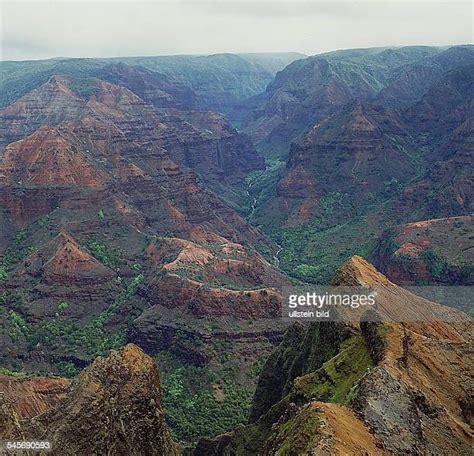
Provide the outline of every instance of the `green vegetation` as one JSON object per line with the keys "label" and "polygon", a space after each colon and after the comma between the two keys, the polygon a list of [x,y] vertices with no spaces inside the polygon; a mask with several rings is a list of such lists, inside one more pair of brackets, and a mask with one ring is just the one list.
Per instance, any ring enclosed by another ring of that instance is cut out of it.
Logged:
{"label": "green vegetation", "polygon": [[295,379],[294,386],[293,395],[298,398],[303,398],[305,402],[311,400],[317,400],[328,402],[344,403],[348,401],[349,394],[356,383],[364,374],[367,370],[373,366],[373,362],[367,349],[364,338],[360,335],[355,335],[342,343],[340,351],[336,356],[325,362],[321,368],[314,372]]}
{"label": "green vegetation", "polygon": [[311,223],[307,225],[284,228],[277,234],[279,243],[284,247],[280,256],[280,266],[293,277],[306,282],[324,284],[329,283],[336,269],[345,261],[353,255],[368,256],[375,247],[378,239],[378,230],[369,226],[366,217],[360,217],[350,222],[338,225],[325,229],[319,229],[316,224]]}
{"label": "green vegetation", "polygon": [[[86,323],[71,321],[59,313],[51,319],[42,321],[36,325],[28,324],[23,317],[13,310],[9,314],[9,335],[15,342],[26,342],[31,349],[35,348],[46,347],[51,350],[66,352],[80,356],[92,357],[103,354],[112,349],[118,348],[126,343],[126,327],[122,327],[111,333],[107,332],[106,325],[111,316],[116,314],[122,304],[131,299],[135,295],[138,285],[143,281],[144,275],[140,274],[129,282],[117,296],[113,303],[92,320]],[[67,303],[59,303],[58,310],[64,311],[68,309]],[[62,367],[72,375],[72,371],[66,366]]]}
{"label": "green vegetation", "polygon": [[0,258],[0,282],[7,280],[8,276],[8,266],[4,263],[4,259],[3,256],[1,260]]}
{"label": "green vegetation", "polygon": [[217,274],[214,276],[209,276],[206,270],[195,264],[184,264],[179,269],[175,269],[173,272],[183,277],[200,282],[205,284],[206,287],[213,287],[224,288],[236,291],[246,291],[255,289],[255,285],[250,284],[246,285],[238,282],[228,275],[224,274]]}
{"label": "green vegetation", "polygon": [[9,334],[13,341],[18,342],[27,341],[30,334],[30,329],[27,324],[23,317],[14,311],[12,309],[9,313],[10,327]]}
{"label": "green vegetation", "polygon": [[8,377],[26,377],[26,376],[31,377],[38,376],[36,375],[41,375],[41,372],[26,372],[14,370],[9,369],[5,367],[0,367],[0,375],[5,375]]}
{"label": "green vegetation", "polygon": [[308,407],[291,419],[278,426],[276,434],[272,439],[272,447],[278,448],[274,456],[287,456],[311,454],[311,450],[316,446],[321,436],[317,431],[321,426],[321,422],[316,407]]}
{"label": "green vegetation", "polygon": [[174,362],[170,354],[163,352],[158,355],[158,363],[162,372],[162,383],[164,394],[164,405],[167,421],[175,438],[190,446],[201,437],[212,437],[220,433],[227,432],[239,425],[246,422],[248,410],[250,409],[253,391],[231,380],[229,375],[221,378],[207,367],[200,367]]}
{"label": "green vegetation", "polygon": [[23,377],[28,374],[23,372],[13,371],[9,369],[2,367],[0,367],[0,375],[15,377]]}
{"label": "green vegetation", "polygon": [[76,367],[73,363],[69,362],[58,362],[56,366],[58,369],[61,375],[70,378],[74,377],[79,374],[80,370],[80,369]]}
{"label": "green vegetation", "polygon": [[61,312],[67,310],[69,308],[69,304],[66,302],[60,302],[62,303],[58,304],[58,308],[57,306],[59,312]]}
{"label": "green vegetation", "polygon": [[442,276],[448,272],[449,266],[448,264],[441,256],[433,247],[428,247],[422,251],[421,256],[427,263],[430,273],[436,278],[442,278]]}
{"label": "green vegetation", "polygon": [[385,181],[384,184],[384,190],[383,192],[386,197],[392,197],[401,193],[405,187],[405,184],[397,179],[393,177],[390,181]]}
{"label": "green vegetation", "polygon": [[89,100],[93,95],[99,92],[99,89],[97,85],[97,81],[93,78],[81,78],[73,77],[69,79],[70,83],[69,85],[71,90],[77,95],[81,98],[85,100]]}
{"label": "green vegetation", "polygon": [[249,216],[251,222],[256,222],[252,209],[252,203],[254,202],[254,198],[257,198],[256,207],[261,207],[269,203],[270,200],[276,196],[276,185],[286,164],[285,161],[277,159],[268,159],[266,162],[266,169],[263,171],[255,171],[249,174],[246,179],[250,195],[245,210],[247,216]]}
{"label": "green vegetation", "polygon": [[28,242],[28,233],[23,230],[16,235],[13,241],[7,249],[5,253],[0,259],[0,282],[6,281],[9,277],[12,268],[18,263],[35,251],[34,247]]}
{"label": "green vegetation", "polygon": [[7,290],[7,291],[0,293],[0,305],[7,307],[9,309],[16,311],[20,313],[24,311],[24,298],[22,290]]}
{"label": "green vegetation", "polygon": [[[257,200],[256,210],[248,217],[249,221],[259,226],[271,238],[282,247],[279,257],[279,266],[294,279],[306,282],[324,284],[329,283],[336,269],[346,260],[354,255],[368,256],[375,247],[380,236],[385,228],[384,224],[390,224],[388,220],[375,223],[370,220],[370,214],[375,213],[386,204],[386,198],[376,194],[367,194],[363,202],[348,193],[338,191],[329,193],[321,197],[312,211],[312,217],[308,220],[303,219],[296,206],[288,211],[281,211],[273,201],[276,201],[275,186],[280,176],[284,162],[276,161],[263,172],[250,174],[248,179],[251,184],[251,193]],[[266,258],[272,260],[272,252],[258,249]],[[398,183],[391,182],[386,185],[391,188]]]}
{"label": "green vegetation", "polygon": [[393,228],[391,229],[386,230],[383,234],[384,244],[384,252],[386,256],[390,256],[400,248],[400,244],[399,243],[396,239],[396,232]]}
{"label": "green vegetation", "polygon": [[116,269],[125,263],[123,252],[117,249],[111,249],[103,242],[97,239],[88,239],[85,244],[86,246],[93,256],[103,264],[113,269]]}

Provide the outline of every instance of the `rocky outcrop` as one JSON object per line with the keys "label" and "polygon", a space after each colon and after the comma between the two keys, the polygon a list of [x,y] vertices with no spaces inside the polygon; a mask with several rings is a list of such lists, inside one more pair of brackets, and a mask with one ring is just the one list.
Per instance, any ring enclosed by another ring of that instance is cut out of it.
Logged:
{"label": "rocky outcrop", "polygon": [[209,364],[215,355],[212,351],[213,342],[224,340],[232,341],[241,346],[259,342],[270,346],[280,340],[283,328],[276,320],[281,312],[281,294],[277,289],[289,284],[286,278],[269,264],[261,255],[248,251],[243,245],[201,232],[193,232],[194,242],[169,236],[158,238],[148,245],[145,252],[147,262],[155,273],[139,288],[138,293],[150,306],[134,321],[129,336],[129,340],[142,346],[151,354],[168,350],[187,362],[200,366]]}
{"label": "rocky outcrop", "polygon": [[141,286],[138,292],[150,305],[133,323],[129,336],[129,340],[142,346],[150,353],[169,351],[185,362],[200,366],[210,365],[215,357],[213,343],[224,340],[243,347],[252,344],[268,348],[279,342],[283,332],[283,326],[277,319],[281,311],[281,295],[275,287],[289,283],[259,255],[249,256],[247,250],[241,245],[229,242],[222,238],[213,237],[211,242],[205,242],[202,233],[194,233],[195,242],[174,238],[161,238],[150,244],[146,250],[147,260],[160,272]]}
{"label": "rocky outcrop", "polygon": [[48,186],[54,185],[61,186],[76,185],[85,188],[99,188],[110,178],[103,170],[97,167],[87,155],[81,151],[76,150],[71,143],[59,135],[54,128],[44,126],[27,138],[11,144],[4,151],[0,167],[0,178],[4,185],[12,185],[16,184],[23,185]]}
{"label": "rocky outcrop", "polygon": [[133,323],[129,331],[128,340],[143,347],[150,353],[169,352],[182,361],[195,366],[212,368],[212,363],[216,361],[216,355],[213,348],[215,343],[225,342],[229,344],[229,350],[234,346],[247,348],[252,351],[256,346],[260,350],[267,352],[281,341],[284,331],[284,325],[274,320],[264,319],[253,320],[251,326],[248,320],[242,320],[226,317],[216,317],[196,321],[195,317],[185,312],[173,311],[160,306],[154,306],[145,311]]}
{"label": "rocky outcrop", "polygon": [[342,405],[315,401],[294,411],[288,410],[285,415],[274,425],[271,436],[267,441],[261,455],[271,456],[287,448],[302,454],[306,452],[323,456],[352,454],[357,455],[364,455],[368,454],[378,456],[392,454],[383,448],[380,441],[376,438],[352,410]]}
{"label": "rocky outcrop", "polygon": [[[156,454],[169,456],[177,454],[177,447],[170,437],[164,418],[159,374],[156,364],[136,346],[128,345],[104,358],[99,358],[90,366],[84,370],[72,384],[71,390],[54,405],[50,403],[47,411],[36,416],[29,420],[20,420],[16,412],[2,396],[2,418],[1,437],[12,439],[30,438],[38,440],[46,436],[52,443],[52,454],[72,455],[83,454],[151,455]],[[9,394],[16,394],[10,389]]]}
{"label": "rocky outcrop", "polygon": [[[102,264],[90,254],[79,246],[75,240],[66,232],[62,231],[55,240],[58,246],[52,257],[47,260],[42,267],[42,275],[48,282],[63,283],[71,284],[75,282],[83,283],[92,282],[97,285],[102,282],[110,280],[115,276],[114,272]],[[37,253],[35,257],[28,260],[31,272],[36,272],[35,269],[40,266],[36,264],[39,259]]]}
{"label": "rocky outcrop", "polygon": [[38,243],[37,249],[16,266],[8,283],[9,288],[13,290],[24,286],[25,292],[22,299],[24,303],[23,312],[35,322],[54,317],[59,312],[64,316],[70,319],[79,320],[88,319],[97,314],[113,301],[115,295],[120,291],[114,280],[117,276],[117,272],[106,266],[94,257],[86,248],[82,246],[64,229],[60,229],[59,233],[50,240],[45,239]]}

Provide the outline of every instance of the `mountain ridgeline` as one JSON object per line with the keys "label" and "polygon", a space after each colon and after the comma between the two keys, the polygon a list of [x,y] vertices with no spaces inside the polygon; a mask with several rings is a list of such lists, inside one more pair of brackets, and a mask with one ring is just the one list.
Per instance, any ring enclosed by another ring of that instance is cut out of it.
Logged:
{"label": "mountain ridgeline", "polygon": [[406,285],[472,285],[474,281],[473,183],[474,143],[474,46],[467,45],[442,48],[422,46],[344,50],[308,57],[297,53],[83,59],[75,58],[0,63],[0,393],[0,439],[50,439],[57,454],[186,454],[205,455],[396,454],[468,454],[473,393],[467,387],[472,369],[467,349],[472,340],[472,320],[459,310],[442,307],[455,323],[314,324],[290,326],[280,318],[284,288],[293,285],[336,283],[383,287],[382,307],[390,313],[403,310],[427,316],[437,306],[402,289]]}

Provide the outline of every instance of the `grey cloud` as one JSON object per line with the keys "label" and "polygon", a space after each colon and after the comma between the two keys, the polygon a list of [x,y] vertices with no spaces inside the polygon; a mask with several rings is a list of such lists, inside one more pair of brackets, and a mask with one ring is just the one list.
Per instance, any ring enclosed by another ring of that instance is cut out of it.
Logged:
{"label": "grey cloud", "polygon": [[274,1],[276,2],[264,1],[249,2],[241,1],[218,1],[214,2],[210,1],[194,2],[184,1],[183,4],[193,9],[217,15],[231,15],[277,17],[307,17],[316,15],[353,16],[359,15],[359,10],[356,5],[347,2],[295,1]]}
{"label": "grey cloud", "polygon": [[154,2],[127,1],[85,2],[2,2],[2,59],[48,58],[58,56],[96,57],[101,56],[148,55],[237,52],[297,51],[310,54],[343,48],[419,44],[447,45],[472,42],[472,11],[470,3],[407,2],[384,0],[373,2],[338,1],[334,2],[304,1],[211,1],[169,0]]}

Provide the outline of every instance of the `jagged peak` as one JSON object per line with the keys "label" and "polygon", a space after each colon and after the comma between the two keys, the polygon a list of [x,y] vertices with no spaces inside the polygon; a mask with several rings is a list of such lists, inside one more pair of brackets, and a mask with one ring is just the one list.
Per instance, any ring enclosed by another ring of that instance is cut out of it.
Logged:
{"label": "jagged peak", "polygon": [[370,263],[360,256],[355,255],[346,261],[336,272],[332,281],[333,285],[362,286],[389,285],[394,285],[388,278],[381,273]]}
{"label": "jagged peak", "polygon": [[[70,81],[62,76],[57,75],[53,75],[45,82],[24,95],[2,110],[0,110],[0,113],[7,116],[34,109],[34,115],[38,117],[38,106],[45,108],[47,107],[53,111],[57,111],[66,107],[70,110],[73,108],[78,111],[85,109],[86,107],[85,101],[81,99],[78,95],[71,90],[70,85]],[[67,106],[67,102],[72,103],[72,106]]]}
{"label": "jagged peak", "polygon": [[78,383],[88,382],[92,377],[95,381],[99,381],[105,385],[114,380],[113,378],[109,378],[110,369],[118,369],[115,373],[119,373],[120,370],[127,371],[132,375],[143,374],[150,377],[151,381],[159,381],[158,369],[155,363],[151,357],[145,354],[143,350],[133,343],[130,343],[117,350],[113,350],[107,357],[99,357],[79,376]]}
{"label": "jagged peak", "polygon": [[59,232],[55,239],[58,242],[62,245],[66,245],[70,243],[78,247],[79,249],[79,244],[78,244],[70,233],[62,226],[61,226],[59,230]]}
{"label": "jagged peak", "polygon": [[162,406],[162,397],[158,367],[153,360],[134,344],[128,344],[104,357],[100,357],[80,373],[73,383],[72,389],[67,398],[57,407],[33,420],[32,424],[50,435],[54,445],[59,448],[67,448],[69,454],[136,454],[141,451],[168,456],[177,455],[177,448],[170,435],[165,422]]}
{"label": "jagged peak", "polygon": [[[401,323],[426,337],[449,339],[455,341],[463,341],[462,335],[464,326],[470,324],[471,319],[464,313],[454,308],[430,301],[394,284],[382,274],[371,264],[359,256],[353,256],[342,265],[335,274],[332,282],[333,286],[350,286],[370,288],[375,289],[377,296],[375,310],[379,318],[388,322]],[[358,320],[365,310],[359,308],[358,312],[342,310],[342,314],[352,321]]]}
{"label": "jagged peak", "polygon": [[61,228],[59,233],[56,237],[54,241],[57,246],[56,252],[56,256],[61,254],[66,251],[71,253],[72,256],[79,257],[83,260],[94,262],[96,262],[101,265],[101,263],[89,254],[87,251],[83,250],[73,237],[63,228]]}

